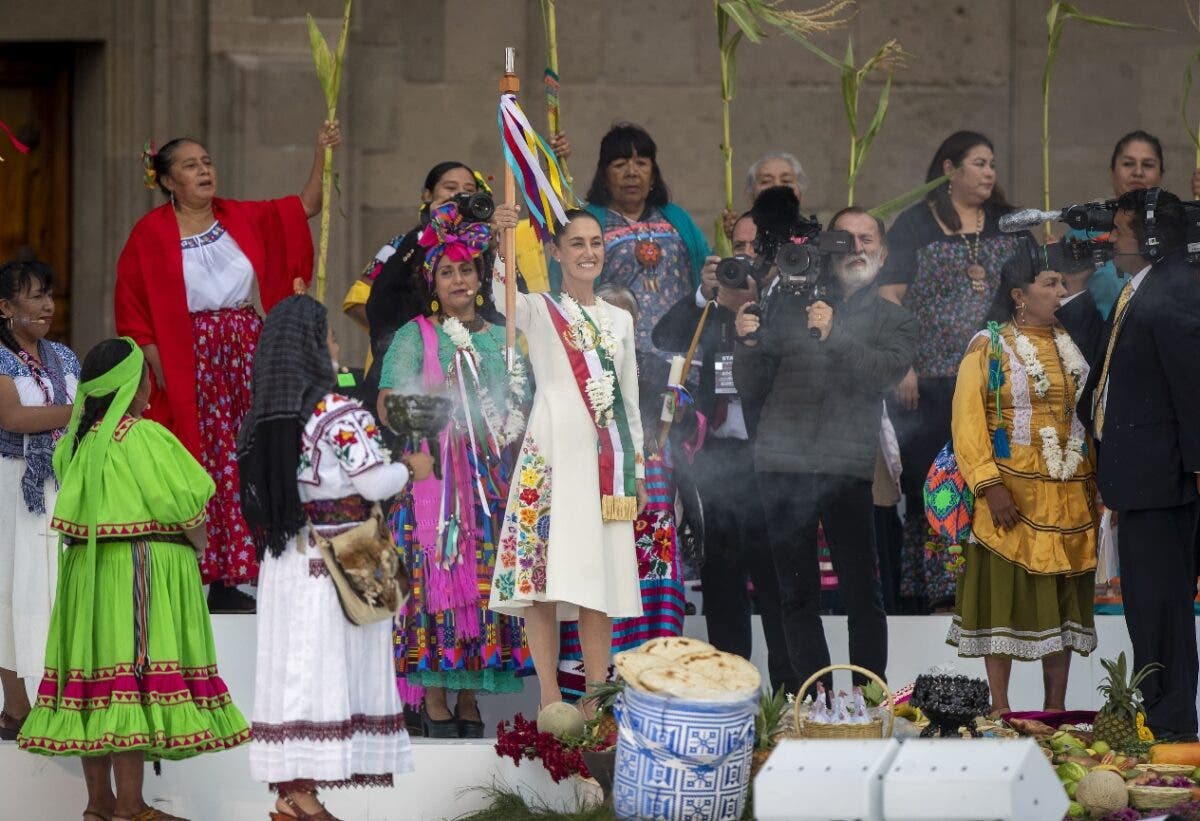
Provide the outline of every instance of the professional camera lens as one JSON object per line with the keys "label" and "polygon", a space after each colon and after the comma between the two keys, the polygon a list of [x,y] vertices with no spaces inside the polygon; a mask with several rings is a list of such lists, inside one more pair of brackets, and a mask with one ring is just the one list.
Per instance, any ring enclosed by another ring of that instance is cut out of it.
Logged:
{"label": "professional camera lens", "polygon": [[784,278],[803,275],[816,266],[819,261],[819,254],[806,244],[783,243],[780,247],[775,259],[780,275]]}
{"label": "professional camera lens", "polygon": [[1112,230],[1115,205],[1111,206],[1107,203],[1091,203],[1087,204],[1071,206],[1062,212],[1060,219],[1070,227],[1074,229],[1087,231],[1106,232]]}
{"label": "professional camera lens", "polygon": [[471,222],[485,222],[491,219],[495,211],[495,203],[491,196],[485,192],[470,193],[466,192],[461,192],[455,195],[452,199],[464,221]]}
{"label": "professional camera lens", "polygon": [[746,255],[735,255],[737,256],[722,259],[717,265],[715,275],[721,286],[732,289],[744,289],[748,287],[748,281],[752,274],[753,268],[753,259]]}

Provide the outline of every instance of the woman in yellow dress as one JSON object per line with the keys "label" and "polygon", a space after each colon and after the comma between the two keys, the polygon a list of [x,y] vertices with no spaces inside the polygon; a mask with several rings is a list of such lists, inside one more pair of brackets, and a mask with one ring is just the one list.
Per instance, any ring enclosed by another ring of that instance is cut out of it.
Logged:
{"label": "woman in yellow dress", "polygon": [[1087,362],[1054,315],[1066,293],[1061,273],[1046,269],[1044,250],[1026,238],[1002,271],[1002,285],[989,312],[987,328],[976,335],[960,365],[953,400],[952,435],[957,464],[976,499],[971,534],[962,547],[965,564],[957,589],[955,613],[946,642],[957,647],[960,658],[984,656],[994,714],[1009,712],[1008,685],[1013,660],[1042,660],[1045,710],[1063,710],[1072,650],[1085,656],[1096,647],[1093,608],[1097,523],[1092,445],[1075,414],[1077,396],[1088,376]]}

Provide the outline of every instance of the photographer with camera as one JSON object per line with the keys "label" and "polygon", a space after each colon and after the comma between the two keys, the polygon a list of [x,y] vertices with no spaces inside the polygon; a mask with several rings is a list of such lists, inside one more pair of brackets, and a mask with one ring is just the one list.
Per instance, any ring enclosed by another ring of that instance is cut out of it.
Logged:
{"label": "photographer with camera", "polygon": [[[694,479],[703,507],[704,552],[701,579],[708,641],[719,649],[750,658],[753,646],[751,623],[752,603],[747,581],[754,583],[753,603],[761,617],[767,650],[768,675],[773,688],[795,693],[799,683],[792,670],[780,615],[778,583],[767,537],[765,516],[754,473],[752,444],[757,424],[758,406],[742,401],[733,383],[734,321],[738,308],[757,299],[758,283],[749,276],[740,288],[721,284],[716,277],[717,259],[705,266],[704,298],[714,299],[696,352],[701,361],[696,406],[709,422],[704,444],[687,470]],[[679,300],[656,326],[651,339],[663,351],[686,351],[703,312],[691,294]],[[753,262],[757,227],[749,211],[736,219],[732,233],[734,254]]]}
{"label": "photographer with camera", "polygon": [[[739,337],[734,359],[735,384],[744,401],[764,403],[755,446],[755,462],[780,589],[782,616],[793,668],[801,681],[830,662],[819,612],[820,583],[817,562],[817,523],[823,522],[848,619],[851,662],[883,675],[887,660],[887,626],[877,569],[872,490],[883,396],[896,385],[912,365],[918,338],[917,322],[907,310],[880,297],[874,283],[887,253],[882,222],[860,208],[850,207],[836,214],[827,235],[848,231],[851,246],[838,254],[822,255],[818,273],[796,287],[798,278],[783,269],[794,242],[783,242],[776,253],[780,276],[761,318],[744,306],[737,312],[736,327]],[[831,247],[843,236],[810,236],[802,246]]]}
{"label": "photographer with camera", "polygon": [[1200,522],[1200,367],[1200,285],[1185,253],[1191,220],[1184,204],[1173,194],[1154,188],[1129,190],[1118,199],[1110,236],[1114,261],[1119,271],[1132,275],[1117,298],[1098,365],[1092,369],[1078,405],[1079,418],[1097,442],[1098,488],[1105,505],[1116,513],[1124,614],[1134,650],[1134,669],[1156,662],[1163,666],[1141,684],[1149,726],[1158,740],[1195,740],[1197,735],[1196,695],[1198,672],[1195,619],[1197,529]]}

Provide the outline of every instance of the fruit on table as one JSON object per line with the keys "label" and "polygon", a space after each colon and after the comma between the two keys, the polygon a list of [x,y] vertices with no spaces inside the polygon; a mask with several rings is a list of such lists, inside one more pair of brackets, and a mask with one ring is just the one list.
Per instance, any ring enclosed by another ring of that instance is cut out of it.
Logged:
{"label": "fruit on table", "polygon": [[582,715],[578,709],[572,705],[561,702],[556,702],[546,706],[539,711],[537,718],[538,731],[547,732],[558,738],[576,738],[582,735],[584,728],[584,721]]}
{"label": "fruit on table", "polygon": [[1150,749],[1148,759],[1150,764],[1186,764],[1196,766],[1200,772],[1200,743],[1194,742],[1186,743],[1166,743],[1153,745]]}
{"label": "fruit on table", "polygon": [[1147,676],[1161,668],[1160,664],[1150,664],[1130,676],[1124,651],[1114,660],[1102,658],[1101,663],[1107,674],[1097,689],[1105,699],[1105,703],[1097,714],[1094,723],[1094,743],[1105,743],[1115,750],[1128,750],[1138,743],[1137,717],[1142,705],[1142,697],[1138,687]]}
{"label": "fruit on table", "polygon": [[1072,800],[1068,805],[1067,816],[1073,818],[1084,818],[1086,811],[1082,804]]}
{"label": "fruit on table", "polygon": [[1059,765],[1056,770],[1057,774],[1061,782],[1076,782],[1080,780],[1087,774],[1088,770],[1080,764],[1072,762],[1066,762]]}
{"label": "fruit on table", "polygon": [[1098,740],[1093,743],[1091,750],[1091,754],[1099,755],[1101,756],[1111,751],[1110,745],[1106,742],[1102,740]]}
{"label": "fruit on table", "polygon": [[1089,813],[1098,816],[1121,809],[1128,805],[1128,792],[1124,778],[1117,773],[1107,770],[1095,770],[1086,774],[1078,783],[1075,798]]}

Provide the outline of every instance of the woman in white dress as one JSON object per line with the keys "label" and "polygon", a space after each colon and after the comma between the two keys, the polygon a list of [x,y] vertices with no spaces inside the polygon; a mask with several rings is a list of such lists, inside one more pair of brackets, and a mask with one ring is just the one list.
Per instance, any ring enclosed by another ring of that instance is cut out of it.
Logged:
{"label": "woman in white dress", "polygon": [[411,456],[406,464],[390,464],[371,415],[358,402],[333,392],[336,345],[328,329],[326,308],[307,296],[293,296],[279,303],[266,318],[254,365],[253,401],[237,440],[243,510],[258,548],[261,565],[258,615],[257,662],[250,759],[252,777],[269,784],[280,794],[272,818],[279,821],[291,818],[333,820],[315,796],[318,787],[392,785],[392,774],[412,771],[411,750],[393,670],[391,620],[355,626],[343,614],[335,587],[312,539],[311,528],[330,538],[370,518],[372,503],[398,493],[412,476],[419,479],[430,470],[429,457]]}
{"label": "woman in white dress", "polygon": [[595,297],[593,287],[604,266],[604,237],[599,221],[585,211],[571,211],[551,250],[563,269],[562,295],[518,294],[516,324],[526,336],[536,389],[527,429],[511,482],[490,600],[492,610],[524,618],[528,642],[538,676],[542,709],[562,700],[558,684],[559,621],[577,619],[587,682],[603,682],[608,675],[613,618],[642,616],[633,523],[646,501],[632,316]]}
{"label": "woman in white dress", "polygon": [[31,706],[22,679],[42,674],[51,607],[57,580],[57,538],[49,526],[57,488],[51,464],[54,446],[69,421],[80,368],[76,355],[66,346],[45,340],[54,311],[52,270],[42,261],[17,261],[0,266],[0,677],[5,701],[0,716],[0,740],[14,740]]}

